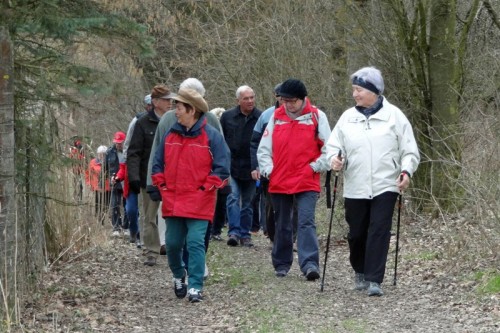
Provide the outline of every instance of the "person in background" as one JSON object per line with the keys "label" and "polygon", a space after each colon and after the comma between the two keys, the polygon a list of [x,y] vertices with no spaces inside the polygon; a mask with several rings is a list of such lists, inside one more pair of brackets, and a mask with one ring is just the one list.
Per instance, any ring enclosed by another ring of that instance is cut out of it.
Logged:
{"label": "person in background", "polygon": [[261,225],[261,218],[262,216],[260,208],[263,201],[262,191],[261,187],[261,183],[259,179],[255,183],[255,193],[252,199],[251,205],[252,207],[252,224],[250,230],[250,231],[253,235],[257,235],[261,229],[264,229],[264,226]]}
{"label": "person in background", "polygon": [[86,165],[86,158],[84,148],[82,143],[79,138],[75,138],[70,146],[69,153],[68,157],[71,159],[72,164],[73,186],[73,191],[74,197],[77,201],[81,202],[83,198],[83,187],[82,176],[85,177],[84,172]]}
{"label": "person in background", "polygon": [[107,146],[102,145],[97,148],[97,156],[90,161],[86,175],[86,184],[94,194],[95,216],[101,219],[109,207],[110,201],[110,186],[109,181],[104,176],[102,172],[102,164],[104,161],[106,156]]}
{"label": "person in background", "polygon": [[281,97],[282,105],[276,109],[270,119],[260,142],[257,153],[260,174],[269,179],[269,188],[275,212],[276,230],[274,238],[272,253],[272,261],[277,277],[285,277],[288,273],[293,261],[293,238],[292,215],[294,202],[296,202],[298,215],[297,248],[300,269],[308,281],[319,279],[319,245],[316,232],[315,217],[315,207],[320,191],[320,172],[330,170],[326,157],[326,148],[325,143],[330,133],[330,128],[325,113],[313,106],[307,97],[307,89],[302,81],[295,79],[289,79],[282,83],[279,93]]}
{"label": "person in background", "polygon": [[255,93],[251,87],[245,85],[239,87],[236,91],[237,106],[224,112],[221,117],[220,121],[226,142],[230,149],[231,153],[231,181],[230,179],[231,192],[227,198],[228,236],[227,245],[232,246],[240,245],[245,247],[249,247],[253,246],[250,231],[253,217],[252,201],[256,188],[256,184],[251,175],[250,142],[254,127],[261,113],[261,111],[255,107]]}
{"label": "person in background", "polygon": [[[170,130],[178,121],[174,110],[169,110],[160,121],[157,128],[153,142],[152,151],[156,151],[158,146],[159,145],[164,134]],[[151,171],[154,160],[154,154],[152,154],[149,161],[147,183],[148,181],[147,191],[151,199],[157,207],[160,207],[161,196],[158,189],[152,185]],[[201,81],[195,78],[189,78],[180,83],[180,89],[192,89],[198,92],[203,98],[206,91]],[[205,116],[209,125],[217,129],[222,135],[222,130],[216,116],[211,113],[206,113]],[[205,252],[208,251],[211,230],[211,226],[210,222],[207,226],[207,230],[205,238]],[[184,263],[187,268],[188,262],[188,255],[186,250],[183,256]],[[205,267],[204,278],[208,277],[209,273],[207,264]]]}
{"label": "person in background", "polygon": [[152,110],[153,106],[152,105],[151,94],[149,94],[144,97],[144,111],[136,114],[129,124],[123,150],[124,154],[124,162],[120,166],[121,168],[119,173],[119,177],[124,180],[126,189],[124,192],[126,199],[126,210],[130,225],[129,227],[130,231],[130,243],[135,243],[138,248],[142,248],[142,243],[140,239],[140,231],[141,227],[139,223],[139,206],[138,193],[129,190],[128,177],[128,171],[126,163],[128,149],[135,125],[138,119]]}
{"label": "person in background", "polygon": [[[275,110],[277,108],[281,105],[281,98],[279,94],[279,90],[282,84],[278,84],[274,87],[273,92],[275,99],[275,104],[264,111],[258,119],[253,131],[250,144],[251,168],[252,169],[251,176],[256,181],[260,181],[261,190],[262,194],[260,210],[261,210],[261,223],[265,235],[273,242],[274,239],[275,229],[274,210],[272,206],[272,201],[268,190],[269,182],[267,178],[261,176],[258,165],[257,155],[257,151],[260,141],[269,121]],[[294,235],[296,232],[297,219],[294,219]]]}
{"label": "person in background", "polygon": [[[346,222],[349,226],[348,240],[350,252],[349,260],[354,271],[355,290],[367,290],[368,296],[383,296],[381,286],[384,276],[389,246],[393,212],[398,195],[409,186],[410,179],[417,169],[420,160],[420,156],[411,125],[401,110],[389,102],[382,94],[384,90],[384,82],[381,72],[373,67],[363,67],[350,76],[352,84],[352,95],[356,105],[345,111],[337,122],[327,142],[327,158],[334,172],[344,169],[344,188],[343,192]],[[339,150],[343,156],[338,157]]]}
{"label": "person in background", "polygon": [[[222,188],[218,189],[217,194],[216,206],[212,226],[211,235],[211,239],[218,241],[224,241],[221,235],[222,229],[225,225],[227,220],[227,210],[226,205],[227,201],[227,197],[231,190],[231,188],[229,185]],[[214,109],[210,110],[210,114],[215,115],[219,120],[221,116],[225,111],[224,108],[219,107]]]}
{"label": "person in background", "polygon": [[143,265],[152,266],[156,265],[157,257],[160,253],[161,247],[159,237],[157,222],[157,213],[158,207],[151,199],[146,190],[148,170],[148,164],[154,137],[159,121],[167,111],[171,109],[172,105],[172,97],[175,96],[166,85],[161,84],[155,86],[152,90],[151,95],[153,107],[151,110],[137,120],[134,127],[131,140],[127,152],[127,164],[130,192],[141,193],[142,208],[143,214],[141,214],[142,232],[141,236],[147,258]]}
{"label": "person in background", "polygon": [[[167,221],[166,239],[168,263],[174,277],[174,293],[179,299],[189,294],[189,302],[200,302],[203,298],[202,293],[205,262],[205,240],[207,229],[207,224],[212,222],[215,209],[216,191],[226,185],[229,177],[229,151],[221,134],[214,128],[208,125],[205,116],[208,110],[208,104],[196,90],[181,88],[173,99],[177,102],[175,114],[178,120],[164,135],[162,140],[156,151],[152,168],[152,183],[160,190],[162,201],[162,215]],[[186,285],[186,274],[182,257],[184,244],[186,244],[189,257],[189,285]]]}
{"label": "person in background", "polygon": [[110,205],[111,215],[111,220],[113,228],[113,236],[119,236],[123,226],[128,226],[128,221],[124,208],[123,221],[122,219],[121,206],[125,208],[125,204],[123,196],[123,183],[115,181],[115,177],[119,170],[120,164],[124,162],[123,151],[123,146],[126,136],[124,132],[119,131],[114,134],[113,145],[107,149],[104,167],[104,172],[107,178],[109,178],[111,186],[111,201]]}

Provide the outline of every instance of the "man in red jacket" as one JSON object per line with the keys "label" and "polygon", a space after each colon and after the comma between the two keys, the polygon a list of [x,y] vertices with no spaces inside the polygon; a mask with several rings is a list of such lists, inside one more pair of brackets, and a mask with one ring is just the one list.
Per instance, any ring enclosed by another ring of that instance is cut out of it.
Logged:
{"label": "man in red jacket", "polygon": [[292,215],[294,199],[296,201],[298,216],[297,249],[300,268],[307,280],[314,281],[320,277],[319,268],[319,246],[317,238],[315,220],[315,207],[320,191],[320,172],[330,170],[326,157],[326,148],[324,144],[329,137],[330,129],[326,115],[310,103],[305,85],[299,80],[289,79],[282,83],[280,90],[282,105],[276,109],[268,124],[258,147],[257,156],[261,175],[269,179],[269,188],[275,213],[276,230],[274,240],[272,254],[272,260],[276,275],[281,278],[286,276],[293,262],[293,238]]}

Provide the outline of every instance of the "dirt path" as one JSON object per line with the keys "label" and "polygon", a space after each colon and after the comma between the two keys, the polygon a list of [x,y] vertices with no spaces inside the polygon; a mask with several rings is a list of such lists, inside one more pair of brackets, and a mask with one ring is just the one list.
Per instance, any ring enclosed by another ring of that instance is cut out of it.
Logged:
{"label": "dirt path", "polygon": [[205,300],[197,305],[176,299],[173,293],[170,275],[164,256],[157,267],[145,267],[142,263],[144,259],[139,250],[122,239],[109,239],[105,246],[94,249],[72,261],[61,265],[47,274],[42,284],[24,310],[23,332],[358,332],[485,332],[489,333],[500,332],[500,300],[498,295],[478,295],[477,288],[479,282],[471,279],[471,273],[455,268],[451,274],[439,254],[440,240],[431,229],[425,230],[422,226],[410,225],[402,236],[402,246],[398,286],[392,286],[392,257],[389,261],[384,288],[385,296],[379,298],[367,297],[364,293],[352,290],[351,273],[347,258],[348,248],[344,245],[336,245],[330,253],[324,293],[319,292],[320,282],[308,282],[300,275],[295,261],[290,275],[282,279],[275,278],[270,261],[270,244],[262,235],[254,237],[256,245],[253,249],[230,248],[223,242],[212,242],[208,259],[211,274],[205,285]]}

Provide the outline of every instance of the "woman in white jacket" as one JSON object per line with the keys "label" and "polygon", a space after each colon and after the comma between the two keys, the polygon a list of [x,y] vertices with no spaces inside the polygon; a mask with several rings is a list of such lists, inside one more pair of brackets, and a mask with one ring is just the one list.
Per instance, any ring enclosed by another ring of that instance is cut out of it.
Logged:
{"label": "woman in white jacket", "polygon": [[[364,67],[351,75],[353,94],[356,105],[343,113],[334,128],[327,143],[327,158],[333,170],[338,171],[344,168],[344,191],[346,220],[349,226],[348,239],[350,251],[350,261],[355,273],[355,290],[368,290],[368,296],[382,296],[383,292],[380,285],[383,281],[389,245],[393,211],[399,193],[407,188],[420,160],[418,149],[410,123],[400,109],[389,103],[383,95],[384,83],[381,72],[373,67]],[[340,150],[343,157],[337,157]]]}

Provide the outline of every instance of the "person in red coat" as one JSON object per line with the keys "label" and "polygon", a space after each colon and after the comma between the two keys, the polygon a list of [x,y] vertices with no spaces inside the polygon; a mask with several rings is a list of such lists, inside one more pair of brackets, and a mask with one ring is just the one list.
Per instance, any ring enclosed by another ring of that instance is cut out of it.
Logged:
{"label": "person in red coat", "polygon": [[[166,240],[166,249],[169,266],[174,276],[174,293],[179,298],[184,298],[188,293],[190,302],[202,301],[203,278],[205,266],[205,245],[204,240],[208,222],[211,223],[214,215],[217,190],[227,185],[230,171],[230,152],[221,133],[207,123],[205,114],[208,110],[208,105],[201,95],[194,90],[181,88],[176,96],[172,99],[176,101],[175,115],[178,121],[165,134],[155,153],[152,169],[152,183],[159,189],[162,200],[162,215],[167,223]],[[182,257],[184,243],[186,243],[189,257],[189,289],[186,283],[186,272],[184,268]]]}
{"label": "person in red coat", "polygon": [[97,157],[92,159],[89,163],[88,169],[86,173],[85,172],[86,184],[94,193],[95,199],[94,203],[95,205],[95,215],[98,216],[106,212],[109,206],[110,194],[110,189],[109,180],[106,179],[102,173],[102,163],[104,159],[107,150],[107,146],[99,146],[97,150]]}
{"label": "person in red coat", "polygon": [[312,281],[320,279],[319,266],[319,245],[316,232],[315,209],[320,191],[320,172],[328,171],[330,167],[326,158],[326,148],[325,143],[330,134],[330,128],[326,114],[311,104],[304,83],[296,79],[289,79],[282,83],[280,90],[282,105],[275,110],[268,123],[258,147],[257,154],[260,174],[269,179],[269,192],[271,196],[275,216],[276,228],[272,252],[272,261],[277,277],[285,277],[288,273],[293,261],[293,232],[292,213],[296,203],[298,218],[297,243],[298,261],[302,272],[307,280]]}

